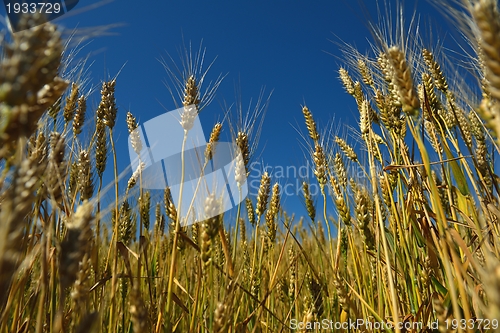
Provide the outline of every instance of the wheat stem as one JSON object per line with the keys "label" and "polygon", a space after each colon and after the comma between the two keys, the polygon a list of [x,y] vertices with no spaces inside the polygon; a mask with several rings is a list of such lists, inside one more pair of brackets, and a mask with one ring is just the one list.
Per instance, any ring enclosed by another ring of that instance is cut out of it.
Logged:
{"label": "wheat stem", "polygon": [[[171,258],[167,289],[167,297],[166,304],[165,315],[170,327],[171,323],[170,313],[172,298],[173,286],[173,282],[175,270],[177,255],[177,246],[178,240],[181,224],[181,214],[178,213],[176,217],[175,224],[174,239],[173,241]],[[180,186],[178,203],[177,207],[182,208],[182,199],[184,183],[185,171],[185,147],[187,139],[188,130],[184,130],[184,135],[182,143],[181,154],[181,181]]]}

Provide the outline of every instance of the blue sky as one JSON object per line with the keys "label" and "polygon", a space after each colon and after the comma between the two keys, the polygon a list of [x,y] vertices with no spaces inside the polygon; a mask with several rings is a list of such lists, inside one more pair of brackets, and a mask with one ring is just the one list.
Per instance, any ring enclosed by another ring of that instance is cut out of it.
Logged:
{"label": "blue sky", "polygon": [[[206,135],[217,120],[222,120],[225,109],[220,106],[235,103],[235,87],[239,90],[245,109],[251,99],[256,100],[264,87],[266,94],[272,93],[257,151],[258,161],[276,168],[292,165],[301,166],[306,162],[302,148],[304,141],[296,130],[306,133],[300,106],[307,103],[321,129],[334,119],[336,124],[356,126],[358,112],[352,98],[345,93],[337,75],[338,68],[342,65],[340,48],[333,41],[355,45],[361,53],[368,53],[370,34],[366,21],[371,17],[377,21],[376,1],[366,1],[362,6],[356,1],[286,1],[282,0],[270,1],[146,1],[114,0],[93,8],[97,1],[81,0],[72,13],[56,21],[68,31],[77,28],[80,32],[89,27],[96,31],[98,26],[117,25],[110,29],[112,35],[103,34],[91,38],[78,55],[82,57],[89,55],[91,83],[99,89],[90,97],[90,105],[97,105],[101,80],[114,76],[122,69],[116,84],[116,97],[119,108],[117,128],[120,171],[128,164],[125,115],[129,109],[142,123],[175,107],[164,82],[169,78],[158,59],[171,55],[178,61],[177,51],[184,44],[191,42],[195,49],[203,39],[207,62],[217,58],[206,80],[214,80],[221,74],[226,75],[211,106],[205,109],[200,116]],[[416,7],[422,17],[424,30],[430,20],[446,33],[448,25],[427,1],[406,1],[405,8],[408,18]],[[290,197],[287,201],[294,209],[300,201]],[[388,0],[393,7],[395,1]],[[229,127],[223,128],[228,133]]]}

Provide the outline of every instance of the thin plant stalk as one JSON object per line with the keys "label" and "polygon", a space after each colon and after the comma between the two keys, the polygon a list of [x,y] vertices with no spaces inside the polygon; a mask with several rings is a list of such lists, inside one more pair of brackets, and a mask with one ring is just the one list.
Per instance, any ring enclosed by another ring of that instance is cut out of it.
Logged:
{"label": "thin plant stalk", "polygon": [[[112,279],[112,289],[110,299],[111,304],[110,308],[110,312],[108,328],[110,332],[113,331],[113,327],[115,327],[114,318],[116,307],[116,298],[115,293],[117,284],[118,272],[118,249],[117,245],[118,239],[119,211],[119,203],[118,170],[116,154],[113,135],[113,130],[114,129],[110,128],[110,140],[112,149],[112,153],[114,165],[114,172],[115,194],[115,221],[113,233],[110,250],[113,249],[113,256]],[[109,252],[108,254],[108,258],[107,262],[109,262]]]}
{"label": "thin plant stalk", "polygon": [[[180,224],[181,214],[178,213],[176,217],[174,236],[172,250],[168,280],[167,292],[166,309],[165,314],[170,327],[171,322],[170,317],[170,311],[172,299],[173,286],[173,282],[175,270],[176,261],[177,257],[177,246],[180,229]],[[188,130],[184,130],[184,134],[181,151],[181,181],[180,186],[178,203],[178,207],[182,207],[182,200],[184,183],[185,171],[185,145],[187,140]]]}

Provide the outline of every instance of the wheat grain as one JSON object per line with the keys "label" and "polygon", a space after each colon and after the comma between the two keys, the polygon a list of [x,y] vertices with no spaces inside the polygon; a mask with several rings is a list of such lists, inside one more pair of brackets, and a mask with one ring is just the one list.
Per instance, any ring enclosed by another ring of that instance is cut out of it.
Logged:
{"label": "wheat grain", "polygon": [[222,128],[222,124],[220,123],[216,123],[212,129],[209,139],[209,142],[207,143],[204,155],[205,155],[205,160],[207,161],[211,160],[215,151],[216,143],[219,141],[220,135]]}
{"label": "wheat grain", "polygon": [[275,183],[272,190],[272,194],[270,204],[265,216],[267,228],[267,237],[271,244],[275,242],[276,239],[277,225],[275,220],[279,212],[280,208],[280,185],[277,183]]}
{"label": "wheat grain", "polygon": [[305,180],[302,184],[302,188],[304,195],[306,206],[307,211],[310,218],[314,223],[316,215],[316,210],[313,201],[311,197],[311,194],[309,190],[309,185]]}
{"label": "wheat grain", "polygon": [[338,210],[340,216],[345,225],[349,226],[351,223],[351,219],[349,207],[348,207],[344,198],[342,195],[338,195],[340,196],[336,196],[335,201],[336,206]]}
{"label": "wheat grain", "polygon": [[214,313],[214,332],[223,332],[224,328],[228,326],[229,324],[227,321],[228,309],[226,305],[220,302],[216,304],[216,307]]}
{"label": "wheat grain", "polygon": [[69,95],[66,99],[66,103],[63,110],[63,116],[66,123],[70,122],[74,117],[77,108],[77,104],[79,93],[79,89],[77,84],[76,83],[72,83],[71,90]]}
{"label": "wheat grain", "polygon": [[[53,84],[57,78],[58,70],[61,62],[63,47],[60,34],[57,30],[56,26],[50,23],[41,25],[40,24],[45,22],[42,14],[38,13],[35,15],[22,15],[19,23],[20,31],[12,36],[12,42],[5,45],[5,55],[0,64],[0,81],[2,85],[0,96],[2,101],[12,106],[26,104],[35,106],[39,99],[37,95],[43,88],[46,84]],[[41,112],[37,112],[38,118],[33,122],[35,123],[45,110],[41,110]],[[60,95],[51,100],[50,106],[61,96]]]}
{"label": "wheat grain", "polygon": [[313,160],[315,165],[314,174],[316,177],[320,186],[322,193],[324,190],[324,186],[326,185],[327,181],[327,168],[328,168],[325,154],[323,149],[320,144],[316,144],[315,149],[313,153]]}
{"label": "wheat grain", "polygon": [[245,219],[240,217],[238,220],[238,222],[240,230],[240,238],[243,242],[244,244],[246,241],[246,223]]}
{"label": "wheat grain", "polygon": [[49,157],[49,161],[48,166],[46,170],[45,177],[46,181],[45,184],[45,188],[48,190],[52,197],[56,202],[60,201],[63,192],[64,180],[66,177],[65,152],[65,141],[61,134],[57,132],[53,132],[50,136],[50,143],[51,151]]}
{"label": "wheat grain", "polygon": [[149,230],[150,220],[151,198],[150,192],[149,191],[145,191],[139,198],[138,200],[140,211],[141,220],[146,230]]}
{"label": "wheat grain", "polygon": [[136,119],[132,114],[129,110],[126,116],[126,121],[128,130],[130,137],[130,143],[133,149],[136,154],[140,155],[143,147],[142,146],[142,142],[140,137],[140,133],[138,129],[139,124],[138,126]]}
{"label": "wheat grain", "polygon": [[117,113],[117,109],[115,97],[115,90],[116,80],[112,80],[103,82],[101,90],[101,100],[98,107],[97,112],[97,116],[107,127],[111,129],[114,127]]}
{"label": "wheat grain", "polygon": [[75,137],[79,134],[81,133],[83,125],[84,125],[87,107],[87,103],[86,99],[84,95],[81,95],[78,99],[78,104],[73,121],[73,132]]}
{"label": "wheat grain", "polygon": [[9,289],[13,275],[20,263],[22,252],[22,239],[25,230],[24,219],[31,211],[31,206],[35,198],[34,192],[40,184],[39,179],[44,166],[37,166],[31,159],[25,159],[20,163],[19,167],[15,169],[12,184],[0,197],[0,257],[0,304],[4,305],[7,299],[9,293]]}
{"label": "wheat grain", "polygon": [[246,207],[248,219],[251,225],[255,225],[256,220],[255,219],[254,209],[253,204],[251,199],[247,197],[245,200]]}
{"label": "wheat grain", "polygon": [[335,138],[335,142],[337,143],[344,154],[350,159],[355,162],[359,161],[357,155],[352,147],[347,144],[345,140],[336,136]]}
{"label": "wheat grain", "polygon": [[347,70],[343,68],[340,68],[339,71],[339,76],[344,86],[344,87],[349,94],[354,96],[355,92],[354,87],[354,82],[350,76]]}
{"label": "wheat grain", "polygon": [[270,178],[267,172],[264,172],[261,178],[260,186],[259,189],[257,197],[257,202],[255,212],[258,218],[259,218],[263,215],[265,210],[266,210],[269,196],[270,192]]}
{"label": "wheat grain", "polygon": [[210,217],[202,222],[201,247],[201,258],[203,262],[205,267],[206,267],[211,263],[212,259],[212,253],[213,241],[215,238],[219,229],[220,218],[219,216],[220,208],[220,204],[218,200],[215,196],[215,194],[210,194],[205,201],[205,215]]}
{"label": "wheat grain", "polygon": [[306,125],[309,133],[310,138],[315,142],[319,141],[319,135],[316,128],[316,125],[311,112],[305,105],[302,110],[303,114],[305,118]]}
{"label": "wheat grain", "polygon": [[485,142],[486,138],[484,129],[484,125],[480,119],[474,111],[470,111],[468,115],[468,117],[470,124],[470,129],[476,140],[476,141]]}
{"label": "wheat grain", "polygon": [[322,287],[318,281],[307,271],[306,277],[307,287],[310,295],[311,311],[314,314],[315,318],[321,318],[324,310],[323,305]]}
{"label": "wheat grain", "polygon": [[200,102],[198,86],[195,77],[191,74],[187,79],[185,85],[183,104],[186,107],[192,105],[194,105],[198,107]]}
{"label": "wheat grain", "polygon": [[174,204],[171,194],[170,188],[166,187],[164,191],[164,205],[167,216],[173,221],[176,221],[177,217],[177,211]]}
{"label": "wheat grain", "polygon": [[126,245],[131,241],[134,234],[134,230],[135,218],[134,214],[128,200],[124,200],[120,206],[119,213],[118,217],[114,216],[114,223],[118,223],[118,240]]}
{"label": "wheat grain", "polygon": [[200,225],[199,223],[194,223],[196,224],[193,224],[191,229],[192,239],[195,244],[200,245]]}
{"label": "wheat grain", "polygon": [[456,119],[460,128],[461,133],[465,143],[466,143],[468,147],[472,147],[472,136],[469,122],[462,109],[458,108],[458,106],[453,102],[455,101],[450,101],[450,103],[452,110],[455,114]]}
{"label": "wheat grain", "polygon": [[71,286],[76,279],[79,269],[79,265],[87,250],[92,238],[91,224],[93,220],[92,211],[92,206],[88,201],[84,201],[77,209],[75,213],[67,219],[66,223],[67,233],[65,238],[61,244],[59,274],[63,288]]}
{"label": "wheat grain", "polygon": [[127,183],[127,187],[126,189],[127,193],[136,185],[138,180],[141,178],[141,174],[145,168],[146,166],[147,165],[143,162],[140,162],[130,178],[129,179]]}
{"label": "wheat grain", "polygon": [[41,131],[40,131],[36,137],[32,136],[33,141],[30,140],[29,153],[29,158],[33,160],[39,164],[40,165],[45,163],[47,158],[47,142],[45,134]]}
{"label": "wheat grain", "polygon": [[250,148],[248,140],[248,135],[244,132],[240,131],[237,135],[235,140],[238,147],[240,149],[241,155],[243,159],[246,171],[248,169],[250,158]]}
{"label": "wheat grain", "polygon": [[[440,109],[442,108],[441,104],[435,92],[434,86],[434,82],[432,80],[430,75],[426,73],[422,73],[422,79],[423,87],[425,90],[425,95],[426,95],[430,105],[431,109],[430,111],[434,114]],[[424,98],[421,98],[421,104],[424,105]],[[424,117],[426,114],[426,112],[424,112]]]}
{"label": "wheat grain", "polygon": [[159,203],[156,204],[155,213],[155,227],[157,231],[161,234],[165,233],[164,232],[165,226],[165,218],[161,211],[161,204]]}
{"label": "wheat grain", "polygon": [[363,83],[369,86],[373,86],[374,82],[371,70],[364,59],[358,59],[357,63],[359,71],[362,77],[363,81]]}
{"label": "wheat grain", "polygon": [[347,176],[345,166],[342,157],[340,153],[336,153],[334,159],[334,164],[333,162],[334,170],[335,174],[341,186],[345,188],[347,185]]}
{"label": "wheat grain", "polygon": [[354,84],[354,98],[356,101],[359,106],[365,98],[361,84],[358,80]]}
{"label": "wheat grain", "polygon": [[475,4],[472,10],[472,13],[479,30],[481,40],[480,45],[483,62],[484,60],[485,75],[488,85],[488,91],[495,99],[500,99],[500,15],[498,11],[498,6],[496,1],[490,0],[478,0]]}
{"label": "wheat grain", "polygon": [[359,103],[360,119],[359,125],[360,127],[360,131],[362,135],[368,134],[371,128],[370,113],[369,109],[370,107],[369,102],[366,100],[362,100],[360,104]]}
{"label": "wheat grain", "polygon": [[93,179],[91,167],[91,163],[89,155],[85,150],[82,150],[79,155],[78,168],[78,185],[80,193],[80,200],[89,200],[93,195],[94,187],[93,183]]}
{"label": "wheat grain", "polygon": [[422,54],[425,62],[428,68],[431,73],[437,88],[444,93],[447,93],[448,89],[448,84],[439,64],[435,60],[432,52],[426,49],[422,49]]}
{"label": "wheat grain", "polygon": [[91,270],[91,260],[88,254],[84,254],[84,256],[79,263],[78,273],[77,273],[73,288],[70,295],[75,307],[79,309],[80,312],[86,311],[85,304],[88,298],[88,294],[90,280]]}
{"label": "wheat grain", "polygon": [[336,290],[336,294],[338,299],[338,301],[344,311],[348,312],[349,308],[349,298],[345,285],[342,280],[343,280],[337,273],[333,278],[333,284]]}
{"label": "wheat grain", "polygon": [[108,150],[107,141],[107,137],[105,129],[105,124],[101,118],[97,118],[96,123],[96,140],[95,157],[96,169],[101,180],[106,167]]}
{"label": "wheat grain", "polygon": [[392,75],[392,81],[402,105],[403,111],[413,115],[420,105],[414,86],[410,68],[407,63],[403,52],[396,47],[391,47],[388,51],[388,57],[391,63]]}

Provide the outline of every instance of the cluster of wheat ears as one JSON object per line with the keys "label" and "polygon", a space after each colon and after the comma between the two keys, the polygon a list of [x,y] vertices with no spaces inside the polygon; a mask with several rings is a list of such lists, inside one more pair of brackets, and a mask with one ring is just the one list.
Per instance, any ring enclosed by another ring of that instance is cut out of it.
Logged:
{"label": "cluster of wheat ears", "polygon": [[[470,80],[462,80],[438,60],[446,57],[421,46],[422,42],[389,44],[379,32],[374,57],[364,56],[350,48],[346,54],[346,66],[338,71],[347,93],[353,96],[359,110],[359,128],[352,132],[359,149],[345,139],[319,131],[310,109],[303,107],[314,177],[303,182],[303,199],[308,215],[297,222],[280,205],[280,187],[268,173],[263,173],[258,193],[241,203],[236,218],[220,215],[187,227],[183,225],[168,187],[160,198],[141,186],[141,168],[137,169],[125,185],[120,185],[113,131],[118,111],[115,99],[115,79],[103,82],[100,101],[94,113],[88,109],[82,81],[61,79],[64,60],[69,54],[55,25],[49,23],[36,26],[37,16],[22,18],[26,29],[3,41],[0,74],[0,332],[266,332],[326,330],[324,318],[331,324],[365,320],[350,331],[382,331],[369,323],[387,323],[386,331],[498,331],[500,300],[499,178],[495,173],[494,158],[498,158],[500,130],[500,17],[495,0],[481,0],[468,5],[469,41],[478,56],[467,56],[474,70]],[[181,120],[187,134],[196,111],[213,96],[214,88],[202,95],[200,87],[206,73],[190,67],[176,81],[182,85],[181,104],[187,106]],[[254,152],[252,121],[230,127],[244,161],[237,175],[241,186]],[[113,160],[112,204],[102,204],[104,170],[109,166],[108,156]],[[225,124],[214,125],[205,156],[208,160]],[[137,119],[129,112],[125,117],[130,134],[138,127]],[[310,193],[311,181],[319,184],[321,200],[315,200]],[[206,210],[216,209],[217,198],[207,197]],[[132,146],[140,151],[140,140],[132,135]],[[364,176],[350,174],[353,164]]]}

